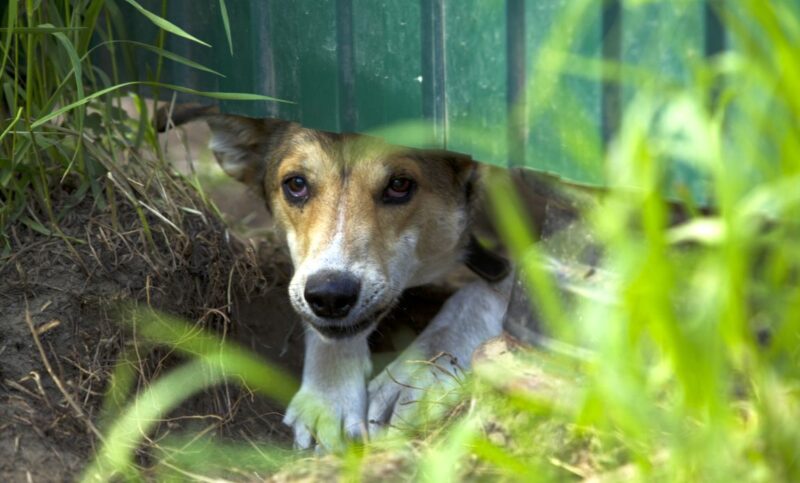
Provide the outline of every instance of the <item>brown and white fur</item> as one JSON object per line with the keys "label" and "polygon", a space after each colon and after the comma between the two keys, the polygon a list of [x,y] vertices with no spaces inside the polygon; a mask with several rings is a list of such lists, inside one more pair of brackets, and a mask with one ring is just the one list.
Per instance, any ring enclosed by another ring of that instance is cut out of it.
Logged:
{"label": "brown and white fur", "polygon": [[295,123],[216,114],[204,116],[212,131],[211,147],[225,172],[261,192],[278,225],[284,230],[295,271],[289,286],[290,301],[305,323],[305,359],[301,388],[289,405],[284,422],[293,428],[297,448],[336,449],[345,439],[377,434],[382,428],[410,416],[410,401],[417,400],[427,385],[448,384],[428,366],[408,363],[412,359],[428,359],[445,352],[453,366],[468,367],[473,350],[482,342],[500,334],[510,286],[507,276],[499,284],[478,280],[457,291],[409,348],[382,372],[372,378],[368,336],[406,288],[437,282],[465,260],[471,245],[469,225],[478,167],[470,158],[445,152],[398,148],[368,136],[326,133],[307,129]]}

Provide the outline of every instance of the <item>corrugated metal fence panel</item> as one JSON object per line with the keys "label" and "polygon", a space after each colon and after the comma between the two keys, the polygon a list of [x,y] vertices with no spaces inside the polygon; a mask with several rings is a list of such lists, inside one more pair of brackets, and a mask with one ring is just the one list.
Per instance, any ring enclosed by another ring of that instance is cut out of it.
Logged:
{"label": "corrugated metal fence panel", "polygon": [[[167,18],[215,46],[211,49],[168,35],[165,47],[225,74],[223,79],[166,61],[161,80],[204,90],[255,92],[289,100],[295,104],[221,102],[223,111],[259,117],[267,116],[299,121],[309,127],[326,130],[365,132],[401,121],[419,121],[429,130],[434,145],[472,154],[477,159],[499,165],[520,164],[582,183],[603,184],[602,168],[597,161],[607,138],[618,127],[621,107],[635,94],[630,88],[599,80],[599,64],[584,59],[621,61],[640,66],[661,77],[686,82],[694,60],[725,47],[724,33],[707,4],[718,0],[677,0],[670,2],[625,2],[614,0],[590,2],[584,16],[560,25],[560,19],[582,3],[574,0],[293,0],[227,1],[235,53],[229,51],[217,0],[169,0]],[[549,88],[541,62],[554,32],[567,41],[559,46],[578,58]],[[137,40],[151,42],[157,33],[149,21],[123,2],[118,2],[128,33]],[[699,177],[689,169],[678,168],[674,182],[682,186],[697,184]],[[153,70],[153,55],[140,53],[137,62],[137,76],[145,69]],[[161,0],[139,0],[148,10],[161,12]],[[513,105],[526,107],[519,116],[511,115]]]}
{"label": "corrugated metal fence panel", "polygon": [[[530,167],[562,176],[569,179],[598,184],[602,183],[602,166],[596,164],[602,145],[601,133],[602,93],[598,69],[594,67],[581,69],[589,78],[575,74],[562,74],[556,83],[552,95],[545,96],[542,103],[531,107],[524,163]],[[555,34],[562,37],[571,54],[592,59],[600,59],[602,55],[602,2],[598,2],[564,31],[555,31],[560,28],[559,21],[574,0],[555,0],[547,2],[527,3],[525,13],[525,44],[528,48],[525,57],[526,84],[529,90],[529,103],[536,103],[537,81],[544,75],[537,70],[549,39]]]}
{"label": "corrugated metal fence panel", "polygon": [[[705,8],[707,2],[700,0],[673,0],[669,2],[653,3],[625,8],[622,18],[624,23],[622,43],[622,61],[627,65],[638,67],[644,71],[658,76],[658,81],[673,87],[686,87],[691,80],[692,69],[702,61],[706,53],[705,46],[707,21]],[[675,160],[670,171],[670,193],[681,196],[691,193],[698,195],[706,192],[704,184],[705,180],[693,166],[680,160]],[[628,85],[623,89],[622,104],[630,102],[636,94],[633,86]]]}
{"label": "corrugated metal fence panel", "polygon": [[[197,34],[204,34],[207,41],[213,45],[213,49],[205,52],[202,57],[193,57],[193,60],[213,65],[218,71],[224,74],[225,78],[216,78],[217,85],[211,90],[261,93],[275,90],[275,80],[272,69],[264,68],[271,65],[273,51],[269,47],[272,41],[274,19],[267,3],[263,2],[226,2],[234,42],[232,54],[224,30],[218,2],[176,0],[170,0],[169,4],[178,11],[171,19],[178,20],[186,18],[187,9],[197,9],[208,4],[214,4],[214,13],[208,12],[213,16],[203,21],[204,29]],[[221,102],[221,109],[226,110],[234,108],[241,114],[253,116],[265,116],[264,106],[258,104]],[[194,28],[193,14],[185,28]],[[183,9],[184,14],[180,16],[179,9]]]}
{"label": "corrugated metal fence panel", "polygon": [[392,123],[417,120],[423,118],[422,85],[422,65],[421,6],[419,2],[407,2],[364,0],[353,0],[353,32],[355,71],[355,101],[356,121],[355,130],[362,132]]}
{"label": "corrugated metal fence panel", "polygon": [[271,70],[277,81],[274,96],[296,102],[295,108],[286,108],[287,112],[296,109],[299,115],[291,117],[304,124],[318,129],[334,131],[341,131],[340,112],[341,107],[338,50],[337,29],[337,2],[333,0],[298,0],[293,2],[277,1],[269,2],[274,19],[271,46],[261,46],[283,54],[277,57],[273,66],[261,64],[262,72]]}
{"label": "corrugated metal fence panel", "polygon": [[[294,0],[283,2],[257,1],[227,1],[227,5],[232,33],[233,55],[229,53],[227,39],[222,35],[223,27],[219,16],[211,19],[216,23],[214,56],[206,58],[216,62],[219,69],[226,77],[218,80],[218,90],[232,92],[250,92],[266,94],[291,101],[295,104],[258,103],[229,101],[220,104],[223,111],[259,117],[270,116],[294,120],[307,124],[313,124],[315,128],[335,131],[340,129],[338,106],[336,4],[335,0]],[[182,3],[186,6],[207,3],[202,1],[172,0],[176,4]]]}
{"label": "corrugated metal fence panel", "polygon": [[[662,81],[674,81],[679,84],[687,84],[693,63],[702,61],[704,54],[705,24],[705,2],[701,0],[671,0],[670,2],[650,3],[637,6],[629,6],[623,11],[624,27],[622,61],[628,65],[640,67],[646,71],[658,75]],[[625,100],[629,100],[633,94],[633,88],[629,86],[625,90]]]}
{"label": "corrugated metal fence panel", "polygon": [[[220,13],[217,2],[197,2],[191,10],[184,9],[180,2],[167,2],[166,18],[175,19],[184,18],[191,19],[190,29],[199,33],[204,41],[211,44],[214,48],[205,47],[196,43],[173,38],[169,35],[165,35],[166,49],[213,69],[219,70],[219,62],[224,59],[224,44],[219,42],[224,38],[224,33],[218,31],[217,27],[219,23]],[[211,74],[193,69],[179,63],[164,60],[162,80],[175,84],[186,86],[194,89],[214,91],[218,88],[218,77]],[[130,32],[134,39],[154,43],[159,31],[146,22],[137,21],[130,24],[132,28]],[[126,21],[139,18],[138,12],[126,12]],[[149,6],[154,13],[161,13],[160,2]],[[191,11],[191,16],[186,15]]]}
{"label": "corrugated metal fence panel", "polygon": [[507,71],[506,32],[506,10],[502,1],[462,0],[456,5],[449,1],[444,10],[444,42],[445,74],[444,91],[446,102],[445,130],[447,147],[452,150],[472,154],[479,159],[507,159],[508,146]]}

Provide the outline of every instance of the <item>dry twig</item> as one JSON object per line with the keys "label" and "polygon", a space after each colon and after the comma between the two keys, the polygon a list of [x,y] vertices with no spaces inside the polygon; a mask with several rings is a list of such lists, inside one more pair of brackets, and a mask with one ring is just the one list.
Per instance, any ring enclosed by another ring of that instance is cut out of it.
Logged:
{"label": "dry twig", "polygon": [[79,419],[81,419],[100,441],[104,441],[103,435],[92,422],[90,418],[86,415],[82,409],[69,394],[59,378],[54,372],[45,352],[37,331],[31,319],[27,298],[26,300],[25,319],[46,370],[67,402],[72,408]]}

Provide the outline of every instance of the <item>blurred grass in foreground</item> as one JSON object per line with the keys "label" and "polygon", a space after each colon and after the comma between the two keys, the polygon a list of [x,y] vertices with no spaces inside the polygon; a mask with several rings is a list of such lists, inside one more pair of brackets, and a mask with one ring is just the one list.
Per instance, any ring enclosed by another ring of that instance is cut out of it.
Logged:
{"label": "blurred grass in foreground", "polygon": [[[137,350],[146,352],[158,345],[166,345],[191,360],[155,381],[129,404],[124,404],[136,376],[137,365],[124,356],[118,362],[106,393],[102,418],[107,427],[102,447],[93,464],[85,471],[84,480],[106,481],[116,474],[132,477],[138,474],[133,459],[134,451],[160,421],[183,401],[201,390],[228,380],[244,385],[254,392],[287,405],[298,385],[296,381],[236,344],[223,341],[199,328],[189,326],[178,320],[151,310],[140,310],[124,315],[137,335]],[[200,444],[203,440],[186,440],[177,446],[180,450],[170,450],[172,439],[155,446],[160,452],[158,466],[175,468],[169,462],[177,455],[192,454],[191,448]],[[275,461],[287,460],[287,452],[264,446],[257,451],[261,458],[260,467],[276,467]],[[238,465],[245,466],[246,459]],[[219,454],[213,461],[219,461]]]}
{"label": "blurred grass in foreground", "polygon": [[[490,181],[498,221],[518,260],[524,260],[533,299],[554,310],[551,326],[555,336],[591,350],[595,356],[580,369],[584,381],[576,405],[563,408],[566,421],[611,435],[623,446],[635,472],[621,473],[611,478],[682,481],[796,481],[800,476],[800,430],[791,422],[799,407],[800,269],[800,195],[800,63],[793,61],[800,53],[800,16],[791,3],[746,1],[720,12],[738,47],[697,66],[690,85],[670,93],[640,85],[625,110],[621,128],[604,159],[609,187],[596,207],[586,214],[604,250],[604,267],[617,277],[614,287],[607,287],[612,304],[586,299],[571,311],[556,306],[558,301],[538,267],[539,253],[531,246],[512,193],[500,173]],[[695,211],[683,224],[671,226],[666,179],[677,162],[690,163],[709,182],[709,215]]]}

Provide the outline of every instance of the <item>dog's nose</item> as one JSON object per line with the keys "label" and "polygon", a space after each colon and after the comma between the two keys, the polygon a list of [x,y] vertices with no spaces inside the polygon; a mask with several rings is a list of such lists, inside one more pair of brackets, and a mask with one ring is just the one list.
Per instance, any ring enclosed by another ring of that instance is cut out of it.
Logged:
{"label": "dog's nose", "polygon": [[304,297],[315,314],[320,317],[336,319],[345,317],[357,301],[360,290],[360,281],[348,273],[340,271],[325,271],[312,275],[307,279],[304,293]]}

